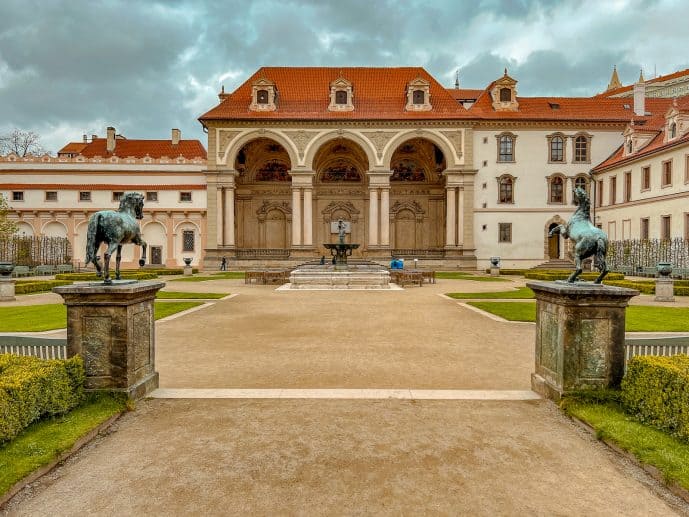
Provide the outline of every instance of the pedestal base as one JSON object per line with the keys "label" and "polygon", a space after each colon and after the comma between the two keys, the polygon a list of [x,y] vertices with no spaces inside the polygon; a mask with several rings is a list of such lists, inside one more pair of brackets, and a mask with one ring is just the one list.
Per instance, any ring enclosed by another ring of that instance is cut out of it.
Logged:
{"label": "pedestal base", "polygon": [[12,301],[16,300],[15,295],[15,281],[10,277],[6,277],[2,276],[0,279],[0,302],[5,302]]}
{"label": "pedestal base", "polygon": [[490,270],[490,276],[499,277],[500,275],[500,268],[498,267],[491,267]]}
{"label": "pedestal base", "polygon": [[629,299],[639,294],[636,290],[602,285],[582,283],[573,284],[550,282],[528,282],[527,286],[535,292],[537,303],[535,357],[535,371],[531,378],[532,389],[544,397],[557,401],[569,391],[614,388],[619,386],[624,370],[625,314]]}
{"label": "pedestal base", "polygon": [[183,275],[186,276],[192,276],[193,274],[193,268],[190,266],[184,266],[183,271]]}
{"label": "pedestal base", "polygon": [[655,288],[655,301],[666,302],[675,302],[674,293],[674,282],[672,278],[668,277],[660,277],[656,279]]}
{"label": "pedestal base", "polygon": [[158,374],[155,370],[155,344],[154,301],[156,292],[166,284],[158,281],[146,281],[106,286],[101,284],[80,284],[56,287],[52,290],[64,298],[67,309],[67,353],[69,357],[79,354],[83,357],[86,374],[85,386],[87,390],[121,391],[133,398],[140,398],[158,387]]}

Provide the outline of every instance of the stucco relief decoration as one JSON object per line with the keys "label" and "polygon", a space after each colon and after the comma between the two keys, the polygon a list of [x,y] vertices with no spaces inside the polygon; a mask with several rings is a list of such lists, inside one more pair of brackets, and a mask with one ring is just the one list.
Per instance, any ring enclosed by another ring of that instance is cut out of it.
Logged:
{"label": "stucco relief decoration", "polygon": [[346,160],[338,160],[330,164],[321,172],[320,180],[325,183],[332,182],[357,182],[361,181],[361,176],[357,168]]}
{"label": "stucco relief decoration", "polygon": [[272,160],[263,164],[256,173],[256,181],[271,181],[288,182],[290,181],[289,168],[286,164],[277,160]]}
{"label": "stucco relief decoration", "polygon": [[417,216],[422,215],[425,213],[421,206],[417,201],[413,200],[414,201],[401,202],[397,201],[391,206],[390,211],[391,214],[396,214],[403,210],[408,210],[412,212]]}
{"label": "stucco relief decoration", "polygon": [[223,156],[225,151],[228,147],[231,142],[240,134],[240,131],[220,131],[218,142],[218,156],[221,157]]}
{"label": "stucco relief decoration", "polygon": [[285,131],[284,134],[294,143],[297,148],[298,153],[300,158],[303,158],[305,154],[305,151],[309,143],[315,138],[315,134],[301,130],[299,131]]}
{"label": "stucco relief decoration", "polygon": [[452,144],[454,148],[458,158],[462,158],[462,132],[458,130],[456,131],[440,131]]}
{"label": "stucco relief decoration", "polygon": [[281,202],[272,201],[264,200],[262,204],[256,212],[259,219],[265,219],[268,213],[273,211],[278,210],[282,212],[286,215],[291,215],[292,211],[291,208],[290,203],[285,201]]}
{"label": "stucco relief decoration", "polygon": [[421,166],[413,160],[407,159],[402,159],[397,161],[391,166],[392,172],[390,180],[395,181],[423,182],[426,178],[425,172]]}
{"label": "stucco relief decoration", "polygon": [[376,131],[371,133],[366,133],[366,135],[371,141],[374,145],[379,158],[383,157],[383,151],[386,145],[396,134],[393,132]]}

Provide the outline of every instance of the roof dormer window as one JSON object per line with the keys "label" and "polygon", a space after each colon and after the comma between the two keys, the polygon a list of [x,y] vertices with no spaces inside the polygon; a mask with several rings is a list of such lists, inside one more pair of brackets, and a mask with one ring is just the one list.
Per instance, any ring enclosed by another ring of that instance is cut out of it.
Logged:
{"label": "roof dormer window", "polygon": [[633,152],[633,140],[630,138],[627,143],[627,154],[632,154]]}
{"label": "roof dormer window", "polygon": [[669,136],[670,139],[672,139],[676,138],[677,134],[677,126],[675,122],[672,122],[670,125]]}
{"label": "roof dormer window", "polygon": [[353,84],[341,76],[330,84],[330,103],[328,109],[330,111],[354,111],[353,98]]}
{"label": "roof dormer window", "polygon": [[261,78],[252,84],[252,101],[250,106],[250,110],[255,111],[272,111],[276,110],[277,90],[274,82],[264,78]]}
{"label": "roof dormer window", "polygon": [[507,70],[505,69],[504,75],[493,83],[490,93],[492,100],[492,106],[495,111],[517,111],[519,104],[517,100],[517,91],[516,87],[517,81],[507,75]]}
{"label": "roof dormer window", "polygon": [[512,92],[510,88],[501,88],[499,98],[500,96],[500,102],[510,102],[512,98]]}
{"label": "roof dormer window", "polygon": [[430,82],[421,77],[418,77],[407,84],[407,100],[405,108],[406,111],[429,111],[433,108],[430,103]]}

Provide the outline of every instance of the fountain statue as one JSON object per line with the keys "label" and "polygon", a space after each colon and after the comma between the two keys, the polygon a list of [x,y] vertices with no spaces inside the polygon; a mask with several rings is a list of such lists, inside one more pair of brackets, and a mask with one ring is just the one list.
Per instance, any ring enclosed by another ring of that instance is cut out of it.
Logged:
{"label": "fountain statue", "polygon": [[335,270],[338,271],[347,270],[347,257],[352,255],[352,251],[358,248],[360,244],[351,244],[345,243],[346,225],[342,219],[339,219],[337,224],[338,232],[338,243],[325,243],[324,247],[330,250],[334,260]]}

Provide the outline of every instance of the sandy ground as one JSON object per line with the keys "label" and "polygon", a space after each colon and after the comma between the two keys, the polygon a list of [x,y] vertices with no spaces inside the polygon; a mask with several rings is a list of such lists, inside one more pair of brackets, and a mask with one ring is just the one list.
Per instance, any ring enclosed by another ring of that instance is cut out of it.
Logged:
{"label": "sandy ground", "polygon": [[590,515],[653,516],[681,515],[682,507],[671,499],[662,499],[642,471],[626,464],[571,424],[547,402],[312,401],[152,400],[141,403],[136,412],[125,415],[109,436],[99,439],[13,501],[8,515],[419,515]]}

